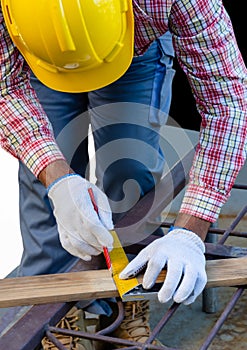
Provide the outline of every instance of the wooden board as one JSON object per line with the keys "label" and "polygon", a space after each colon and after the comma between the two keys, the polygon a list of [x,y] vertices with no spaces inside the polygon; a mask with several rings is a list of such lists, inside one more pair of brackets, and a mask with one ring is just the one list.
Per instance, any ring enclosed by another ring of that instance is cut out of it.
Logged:
{"label": "wooden board", "polygon": [[[119,296],[116,287],[109,271],[107,270],[93,270],[87,271],[72,272],[60,274],[46,275],[28,277],[8,278],[0,280],[0,307],[5,307],[64,302],[111,297]],[[208,278],[207,287],[232,286],[247,285],[247,257],[237,258],[207,261],[207,274]],[[165,271],[159,276],[159,281],[163,281],[165,277]]]}

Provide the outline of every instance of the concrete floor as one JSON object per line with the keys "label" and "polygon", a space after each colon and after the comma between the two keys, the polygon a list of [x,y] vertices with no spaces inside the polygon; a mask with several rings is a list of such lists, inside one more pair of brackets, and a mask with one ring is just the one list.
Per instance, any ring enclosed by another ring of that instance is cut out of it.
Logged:
{"label": "concrete floor", "polygon": [[[186,350],[199,350],[204,341],[220,315],[222,310],[233,293],[235,289],[227,288],[223,290],[219,288],[217,292],[218,302],[218,309],[216,313],[208,314],[202,311],[202,298],[198,298],[196,302],[189,306],[181,306],[172,317],[168,323],[163,329],[158,338],[165,346]],[[247,334],[246,330],[247,324],[247,313],[246,307],[247,295],[245,293],[240,300],[208,349],[213,350],[238,350],[247,349]],[[167,306],[161,306],[156,303],[152,302],[151,307],[151,325],[154,327],[162,315],[167,309]]]}

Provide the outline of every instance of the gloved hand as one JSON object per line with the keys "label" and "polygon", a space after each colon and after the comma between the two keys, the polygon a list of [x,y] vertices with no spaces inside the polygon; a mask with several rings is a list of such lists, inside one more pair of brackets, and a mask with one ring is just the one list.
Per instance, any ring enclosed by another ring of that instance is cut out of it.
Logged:
{"label": "gloved hand", "polygon": [[[100,254],[104,246],[111,250],[113,243],[112,235],[108,231],[113,229],[112,214],[106,195],[97,187],[77,174],[70,174],[59,179],[49,186],[48,191],[48,196],[52,201],[54,208],[53,212],[57,222],[59,236],[62,246],[71,254],[85,260],[91,260],[91,256]],[[96,212],[88,192],[88,188],[92,188],[96,203],[98,207],[98,215]]]}
{"label": "gloved hand", "polygon": [[147,264],[147,268],[143,280],[143,287],[147,289],[151,288],[155,283],[156,279],[164,266],[167,265],[167,274],[164,282],[158,293],[158,298],[161,303],[167,302],[171,299],[178,303],[182,303],[186,305],[193,303],[197,297],[203,290],[206,284],[207,278],[205,268],[205,256],[204,258],[205,247],[203,242],[194,232],[179,228],[172,231],[163,237],[155,240],[141,251],[127,266],[120,274],[120,279],[125,279],[135,275]]}

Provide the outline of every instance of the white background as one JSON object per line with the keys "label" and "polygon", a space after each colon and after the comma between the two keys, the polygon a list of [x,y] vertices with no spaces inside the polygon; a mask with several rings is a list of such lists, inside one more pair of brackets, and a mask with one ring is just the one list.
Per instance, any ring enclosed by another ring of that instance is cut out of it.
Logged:
{"label": "white background", "polygon": [[0,177],[0,245],[0,278],[4,277],[15,268],[19,264],[22,252],[22,242],[19,227],[19,216],[18,212],[19,208],[18,201],[19,198],[18,193],[18,180],[17,176],[18,172],[18,161],[12,156],[0,148],[0,162],[1,166]]}

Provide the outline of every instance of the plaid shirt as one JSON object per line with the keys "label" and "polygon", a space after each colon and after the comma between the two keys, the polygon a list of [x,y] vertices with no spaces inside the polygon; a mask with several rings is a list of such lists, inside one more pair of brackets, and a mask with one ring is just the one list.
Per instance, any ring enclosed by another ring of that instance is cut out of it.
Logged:
{"label": "plaid shirt", "polygon": [[142,54],[148,47],[152,41],[169,29],[173,35],[173,42],[177,58],[182,68],[186,74],[196,101],[198,109],[202,118],[200,137],[190,175],[190,179],[180,211],[192,215],[214,222],[217,218],[221,208],[228,198],[235,179],[246,158],[245,142],[247,129],[247,71],[237,45],[230,20],[220,0],[133,0],[135,19],[135,51],[137,55]]}
{"label": "plaid shirt", "polygon": [[[188,78],[202,118],[200,137],[190,175],[190,179],[180,211],[212,222],[216,220],[221,207],[226,201],[236,177],[245,160],[245,144],[247,125],[246,113],[247,109],[246,69],[236,43],[230,20],[220,0],[133,0],[135,20],[135,54],[139,55],[145,52],[153,40],[163,34],[169,29],[173,35],[174,45],[177,57]],[[55,143],[49,123],[28,82],[28,69],[21,56],[13,46],[6,32],[2,18],[0,13],[0,38],[1,110],[0,133],[2,146],[8,151],[23,161],[36,176],[48,164],[57,159],[63,158]]]}

